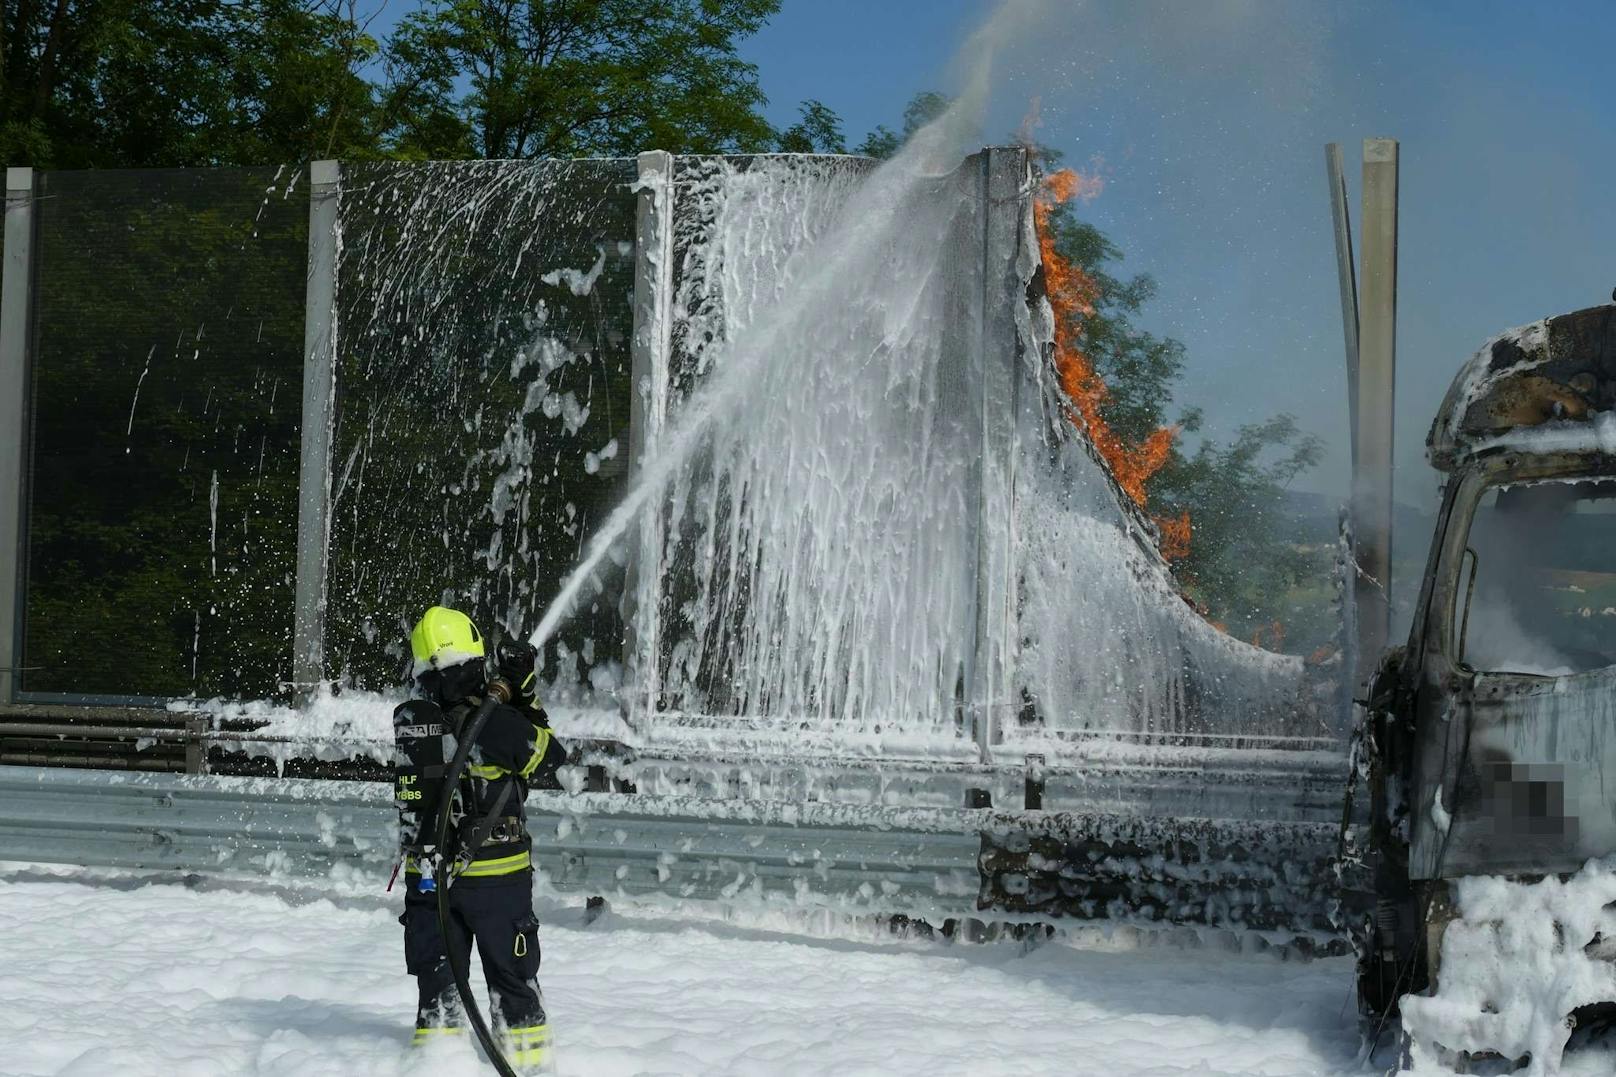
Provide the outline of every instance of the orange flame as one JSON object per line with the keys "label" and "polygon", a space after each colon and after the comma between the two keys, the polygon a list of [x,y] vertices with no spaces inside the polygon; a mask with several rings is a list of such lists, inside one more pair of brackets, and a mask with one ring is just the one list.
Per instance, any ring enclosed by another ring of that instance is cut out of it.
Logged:
{"label": "orange flame", "polygon": [[[1079,429],[1085,431],[1123,491],[1136,505],[1145,506],[1147,483],[1167,461],[1177,431],[1175,427],[1159,428],[1137,445],[1131,445],[1109,427],[1101,412],[1109,391],[1078,341],[1080,321],[1093,313],[1096,288],[1090,275],[1058,253],[1049,219],[1053,207],[1074,197],[1094,197],[1103,184],[1067,169],[1046,176],[1033,208],[1048,298],[1055,314],[1054,364],[1059,382],[1068,400],[1067,418]],[[1187,513],[1174,520],[1156,520],[1161,530],[1161,549],[1165,558],[1176,559],[1188,554],[1191,529]]]}
{"label": "orange flame", "polygon": [[1190,551],[1192,528],[1188,511],[1184,511],[1177,517],[1155,517],[1160,539],[1159,546],[1160,552],[1165,560],[1174,561],[1187,557]]}

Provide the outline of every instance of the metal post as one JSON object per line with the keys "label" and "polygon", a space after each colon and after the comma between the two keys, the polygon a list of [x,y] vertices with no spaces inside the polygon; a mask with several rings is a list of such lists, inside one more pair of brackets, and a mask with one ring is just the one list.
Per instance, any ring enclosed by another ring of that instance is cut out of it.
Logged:
{"label": "metal post", "polygon": [[1350,217],[1341,150],[1339,143],[1329,143],[1326,147],[1327,180],[1329,185],[1347,368],[1351,460],[1356,464],[1358,429],[1359,317],[1355,264],[1350,225]]}
{"label": "metal post", "polygon": [[208,720],[198,716],[186,719],[184,724],[185,746],[185,773],[195,775],[207,773],[207,752],[205,738],[208,731]]}
{"label": "metal post", "polygon": [[940,336],[939,399],[955,403],[939,415],[940,437],[956,449],[967,485],[965,508],[957,522],[964,599],[950,630],[962,642],[956,701],[959,734],[977,743],[978,711],[977,663],[981,572],[980,505],[984,466],[980,430],[984,378],[980,374],[985,261],[982,255],[986,198],[987,150],[967,157],[952,177],[960,186],[960,209],[943,241],[947,248],[946,262],[957,268],[943,277],[945,324]]}
{"label": "metal post", "polygon": [[335,414],[336,316],[335,306],[341,169],[337,161],[323,160],[310,163],[310,217],[301,434],[293,660],[293,691],[299,702],[307,702],[324,678],[323,652],[331,486],[330,463]]}
{"label": "metal post", "polygon": [[33,300],[34,176],[32,168],[12,167],[6,170],[3,284],[0,288],[0,703],[14,702],[20,684],[21,632],[23,617],[23,554],[24,464],[28,450],[30,349]]}
{"label": "metal post", "polygon": [[1044,754],[1029,754],[1025,756],[1024,769],[1024,811],[1042,810],[1046,785],[1045,764],[1046,760]]}
{"label": "metal post", "polygon": [[[648,449],[655,444],[665,426],[669,387],[673,294],[673,156],[665,151],[647,151],[638,155],[636,251],[631,358],[631,403],[629,441],[629,485],[638,481]],[[660,616],[660,564],[663,546],[661,506],[653,504],[639,514],[639,544],[628,568],[624,591],[624,662],[634,689],[629,716],[649,715],[655,708],[659,692]]]}
{"label": "metal post", "polygon": [[1393,491],[1393,432],[1395,369],[1399,143],[1390,139],[1366,139],[1364,145],[1362,200],[1362,280],[1357,421],[1357,459],[1353,477],[1353,509],[1357,567],[1356,586],[1359,633],[1359,682],[1373,671],[1388,640],[1390,629],[1391,555]]}
{"label": "metal post", "polygon": [[997,723],[1011,710],[1015,644],[1014,509],[1016,475],[1016,415],[1019,360],[1015,305],[1024,301],[1016,263],[1030,175],[1027,151],[1019,147],[998,147],[983,153],[982,311],[979,370],[982,381],[980,396],[981,482],[978,501],[976,635],[972,703],[975,716],[975,739],[983,761],[988,761],[993,743],[1000,739]]}

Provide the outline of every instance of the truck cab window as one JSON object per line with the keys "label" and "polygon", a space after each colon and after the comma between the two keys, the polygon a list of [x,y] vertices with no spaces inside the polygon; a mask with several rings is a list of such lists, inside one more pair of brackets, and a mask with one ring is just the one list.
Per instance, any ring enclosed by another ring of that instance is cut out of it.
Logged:
{"label": "truck cab window", "polygon": [[[1471,523],[1467,545],[1475,556],[1474,590],[1470,589],[1471,558],[1465,557],[1454,588],[1455,606],[1450,635],[1457,660],[1479,671],[1565,676],[1616,664],[1616,481],[1526,483],[1494,487],[1485,492]],[[1457,653],[1469,598],[1468,625],[1463,632],[1463,654]]]}

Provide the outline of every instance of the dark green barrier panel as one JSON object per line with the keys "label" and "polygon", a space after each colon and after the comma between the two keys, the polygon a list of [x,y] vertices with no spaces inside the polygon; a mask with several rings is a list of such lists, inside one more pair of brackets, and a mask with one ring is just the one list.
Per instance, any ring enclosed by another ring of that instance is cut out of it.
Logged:
{"label": "dark green barrier panel", "polygon": [[[377,689],[399,683],[409,625],[427,604],[442,603],[466,608],[488,633],[500,624],[531,632],[591,532],[620,497],[627,464],[635,224],[632,160],[344,164],[338,279],[337,431],[332,456],[332,540],[325,654],[327,674]],[[568,682],[613,670],[622,656],[621,566],[605,571],[549,652],[547,673]]]}
{"label": "dark green barrier panel", "polygon": [[293,169],[233,169],[44,173],[39,178],[31,473],[28,488],[23,692],[113,696],[270,696],[289,675],[308,205],[304,187]]}

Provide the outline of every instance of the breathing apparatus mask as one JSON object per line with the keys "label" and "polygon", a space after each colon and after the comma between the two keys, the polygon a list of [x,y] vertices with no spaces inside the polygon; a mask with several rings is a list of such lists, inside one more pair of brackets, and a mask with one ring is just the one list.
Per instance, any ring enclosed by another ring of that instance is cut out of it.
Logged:
{"label": "breathing apparatus mask", "polygon": [[446,710],[471,697],[488,694],[487,678],[482,662],[478,660],[467,660],[446,668],[429,668],[415,676],[415,683],[422,696]]}

